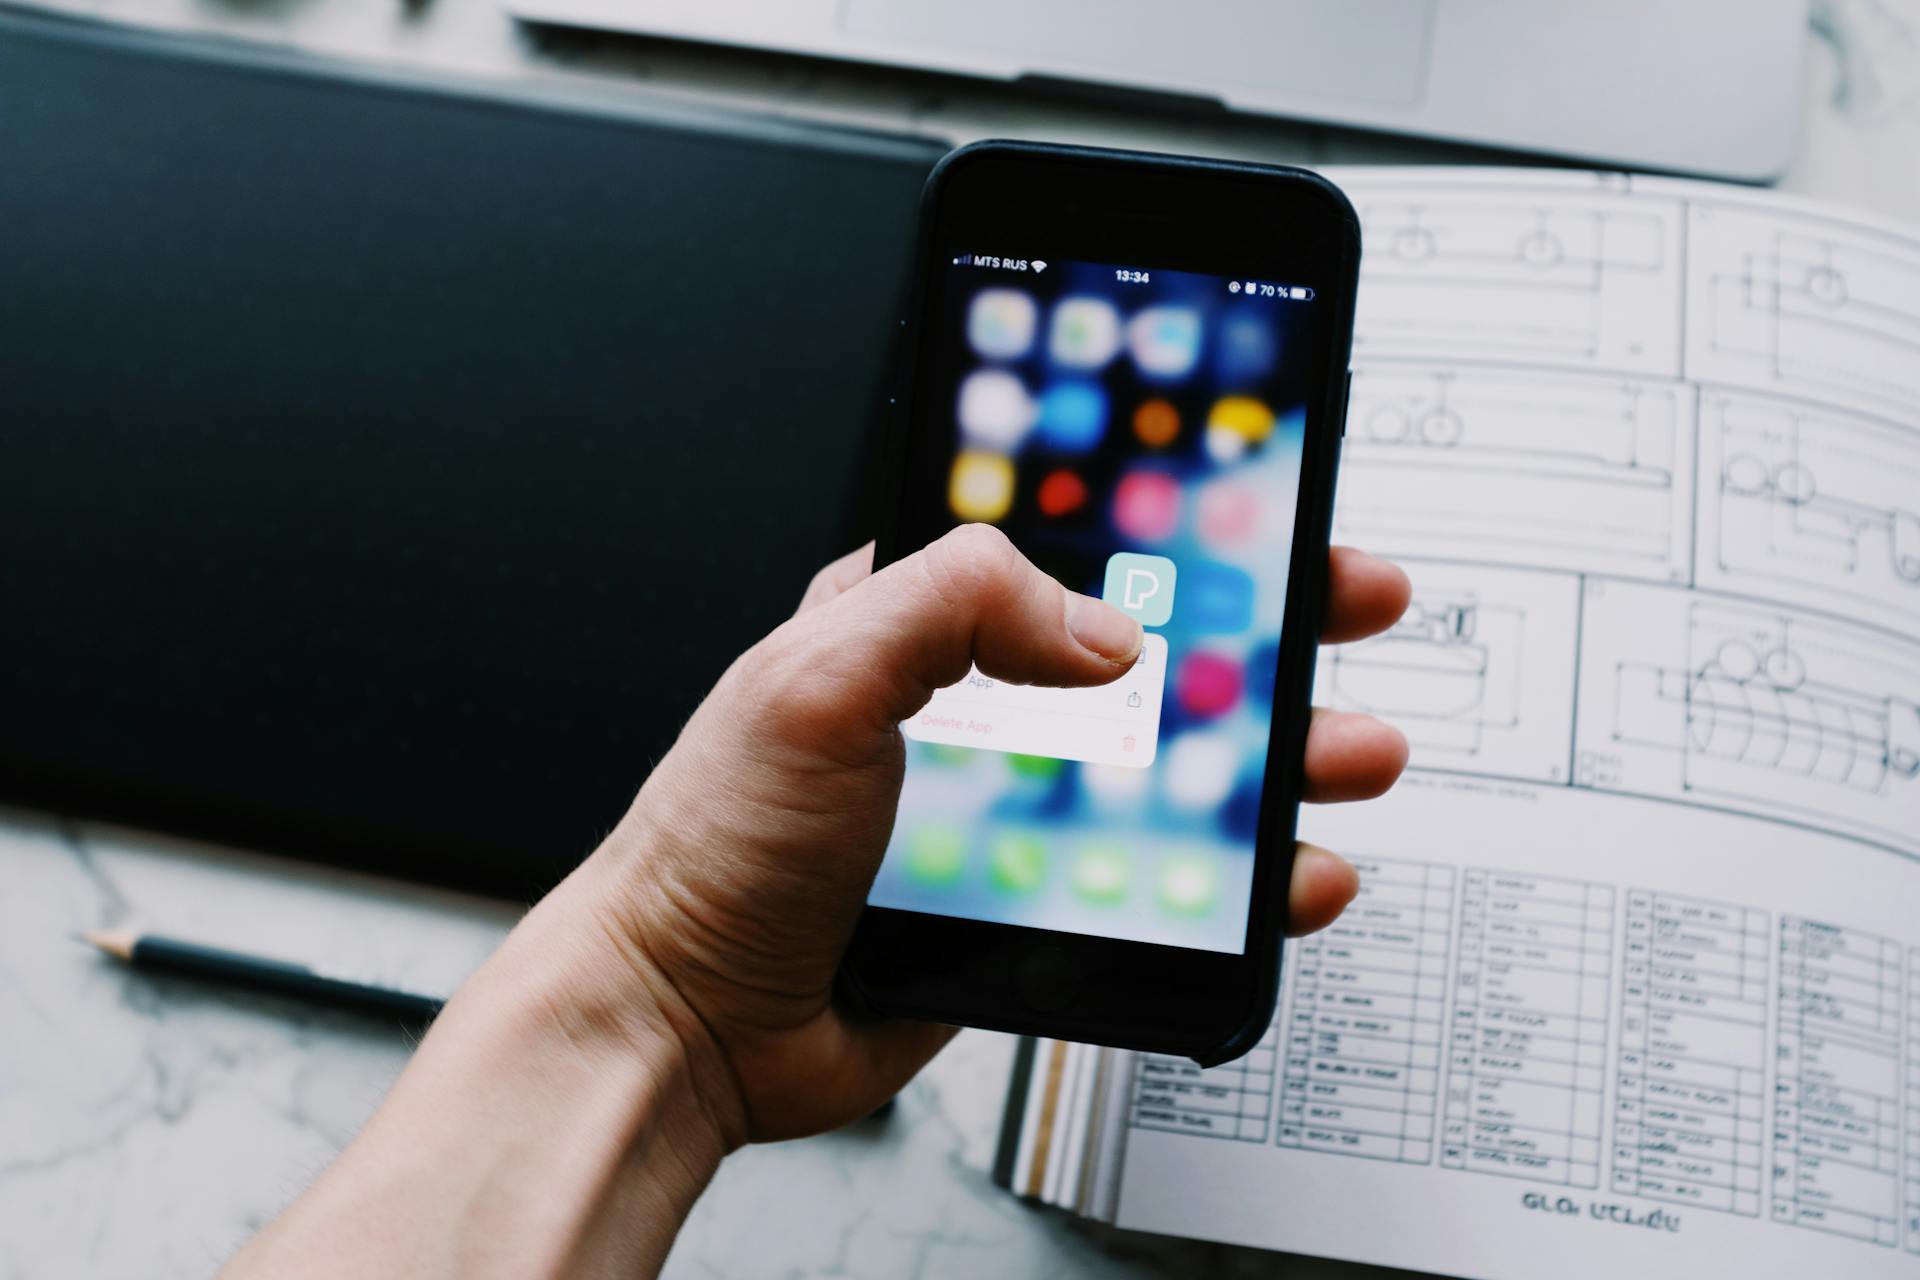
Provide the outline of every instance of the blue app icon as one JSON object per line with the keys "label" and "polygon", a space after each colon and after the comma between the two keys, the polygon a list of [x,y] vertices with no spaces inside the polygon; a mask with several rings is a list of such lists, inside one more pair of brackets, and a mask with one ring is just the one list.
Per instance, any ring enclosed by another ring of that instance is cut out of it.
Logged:
{"label": "blue app icon", "polygon": [[1171,616],[1177,573],[1175,563],[1166,557],[1145,554],[1121,552],[1113,554],[1108,560],[1101,598],[1132,616],[1144,626],[1155,627],[1165,625]]}
{"label": "blue app icon", "polygon": [[1216,345],[1215,367],[1222,382],[1235,387],[1248,387],[1267,377],[1275,366],[1277,355],[1277,336],[1270,321],[1257,313],[1243,309],[1229,314],[1221,324]]}
{"label": "blue app icon", "polygon": [[1103,388],[1090,381],[1061,381],[1047,388],[1040,400],[1039,438],[1045,446],[1057,451],[1074,453],[1085,452],[1097,446],[1103,437],[1108,417],[1108,400]]}
{"label": "blue app icon", "polygon": [[1234,566],[1217,562],[1189,563],[1182,573],[1181,590],[1181,619],[1183,624],[1199,634],[1228,634],[1246,632],[1252,625],[1254,584],[1249,574]]}
{"label": "blue app icon", "polygon": [[1246,660],[1245,685],[1249,700],[1255,704],[1263,707],[1271,704],[1274,696],[1277,678],[1278,644],[1273,641],[1265,641],[1255,646]]}

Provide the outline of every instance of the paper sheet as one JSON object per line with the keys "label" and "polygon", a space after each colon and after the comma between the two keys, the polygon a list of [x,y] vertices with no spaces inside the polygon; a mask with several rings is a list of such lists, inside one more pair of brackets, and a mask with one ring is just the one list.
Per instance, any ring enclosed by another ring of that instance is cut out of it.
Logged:
{"label": "paper sheet", "polygon": [[1485,170],[1356,170],[1335,174],[1363,215],[1365,248],[1352,401],[1334,537],[1397,558],[1414,578],[1414,609],[1389,635],[1323,654],[1315,701],[1379,714],[1408,732],[1413,768],[1385,801],[1303,812],[1302,833],[1361,864],[1363,895],[1334,929],[1289,947],[1280,1013],[1268,1040],[1241,1061],[1203,1073],[1184,1061],[1076,1048],[1061,1053],[1078,1111],[1099,1094],[1108,1122],[1077,1120],[1054,1178],[1015,1188],[1130,1227],[1496,1280],[1595,1280],[1631,1272],[1709,1279],[1767,1275],[1920,1276],[1920,232],[1758,192],[1626,176]]}

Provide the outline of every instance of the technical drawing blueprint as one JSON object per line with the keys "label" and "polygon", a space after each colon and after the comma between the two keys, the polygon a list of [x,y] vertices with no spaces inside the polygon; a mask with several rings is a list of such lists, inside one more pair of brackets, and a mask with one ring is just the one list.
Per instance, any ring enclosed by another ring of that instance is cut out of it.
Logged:
{"label": "technical drawing blueprint", "polygon": [[1658,581],[1685,581],[1690,561],[1693,399],[1672,382],[1550,372],[1387,365],[1360,366],[1354,373],[1335,533],[1384,555],[1426,555],[1609,573]]}
{"label": "technical drawing blueprint", "polygon": [[1920,241],[1911,234],[1862,226],[1828,214],[1790,213],[1701,199],[1691,204],[1688,235],[1690,320],[1686,368],[1691,378],[1911,415],[1920,397]]}
{"label": "technical drawing blueprint", "polygon": [[1903,634],[1920,635],[1920,432],[1893,421],[1741,392],[1715,389],[1704,393],[1701,401],[1698,585],[1779,599],[1879,623]]}
{"label": "technical drawing blueprint", "polygon": [[1576,784],[1604,789],[1649,792],[1859,835],[1920,858],[1920,643],[1781,606],[1732,601],[1693,593],[1595,581],[1587,586],[1581,679],[1582,720],[1576,745]]}
{"label": "technical drawing blueprint", "polygon": [[1351,857],[1363,888],[1336,925],[1287,949],[1273,1027],[1247,1056],[1214,1069],[1166,1056],[1040,1041],[1009,1146],[1016,1190],[1117,1226],[1487,1280],[1609,1280],[1624,1273],[1726,1280],[1792,1275],[1907,1280],[1920,1276],[1920,231],[1771,193],[1656,178],[1533,171],[1336,171],[1362,218],[1365,255],[1334,537],[1396,559],[1413,581],[1412,609],[1384,635],[1321,652],[1314,701],[1381,716],[1409,738],[1406,776],[1381,800],[1301,809],[1300,837]]}
{"label": "technical drawing blueprint", "polygon": [[1413,759],[1419,766],[1559,782],[1568,779],[1570,710],[1557,695],[1571,680],[1577,583],[1566,575],[1407,561],[1415,592],[1406,615],[1384,634],[1330,651],[1319,668],[1317,702],[1340,709],[1369,712],[1396,725],[1408,736]]}
{"label": "technical drawing blueprint", "polygon": [[1437,356],[1671,375],[1678,372],[1678,318],[1672,303],[1680,294],[1680,210],[1675,204],[1635,201],[1619,179],[1584,174],[1579,181],[1592,190],[1568,191],[1568,183],[1540,188],[1515,181],[1448,184],[1445,178],[1398,185],[1390,181],[1352,190],[1363,233],[1362,293],[1354,341],[1355,361],[1368,362],[1383,356]]}

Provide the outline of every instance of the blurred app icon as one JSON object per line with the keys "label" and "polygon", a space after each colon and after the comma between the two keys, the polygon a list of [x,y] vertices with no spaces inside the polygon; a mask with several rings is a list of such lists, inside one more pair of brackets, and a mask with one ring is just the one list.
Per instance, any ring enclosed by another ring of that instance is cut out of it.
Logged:
{"label": "blurred app icon", "polygon": [[977,353],[988,359],[1013,359],[1025,355],[1033,343],[1038,319],[1037,308],[1032,298],[1020,291],[1002,288],[989,288],[977,294],[970,305],[967,323],[968,340]]}
{"label": "blurred app icon", "polygon": [[1082,848],[1077,855],[1072,872],[1072,888],[1082,900],[1098,905],[1115,905],[1125,900],[1131,884],[1131,864],[1126,851],[1114,845],[1098,844]]}
{"label": "blurred app icon", "polygon": [[930,764],[945,768],[956,768],[968,766],[976,762],[980,753],[974,749],[938,743],[916,742],[913,746],[915,754]]}
{"label": "blurred app icon", "polygon": [[1260,512],[1260,497],[1251,486],[1231,480],[1216,480],[1203,487],[1197,498],[1196,527],[1201,539],[1217,549],[1230,549],[1243,546],[1252,540],[1258,531]]}
{"label": "blurred app icon", "polygon": [[1089,797],[1104,808],[1117,809],[1132,807],[1145,798],[1152,775],[1149,770],[1119,765],[1092,763],[1083,763],[1080,770],[1082,786]]}
{"label": "blurred app icon", "polygon": [[1014,469],[1011,460],[1000,454],[967,449],[957,456],[951,474],[949,488],[950,507],[957,516],[966,521],[997,521],[1010,510],[1014,488]]}
{"label": "blurred app icon", "polygon": [[1238,753],[1229,737],[1219,732],[1181,734],[1174,742],[1167,755],[1164,776],[1165,793],[1168,803],[1179,809],[1196,812],[1211,812],[1223,802],[1232,790],[1238,765]]}
{"label": "blurred app icon", "polygon": [[1271,373],[1277,361],[1277,336],[1271,323],[1259,313],[1242,309],[1231,312],[1222,320],[1216,338],[1214,363],[1217,375],[1223,383],[1244,385],[1256,383]]}
{"label": "blurred app icon", "polygon": [[1171,616],[1175,592],[1177,572],[1175,563],[1166,557],[1136,553],[1113,553],[1107,562],[1102,599],[1132,616],[1144,626],[1155,627],[1164,625]]}
{"label": "blurred app icon", "polygon": [[1127,328],[1128,343],[1135,365],[1143,376],[1154,379],[1171,380],[1182,378],[1192,371],[1199,354],[1201,339],[1201,323],[1198,313],[1191,308],[1182,306],[1158,306],[1143,309],[1129,321]]}
{"label": "blurred app icon", "polygon": [[922,826],[908,834],[905,847],[905,868],[910,878],[924,886],[947,886],[958,880],[965,866],[965,839],[963,831],[957,826],[938,824]]}
{"label": "blurred app icon", "polygon": [[1088,497],[1087,488],[1083,480],[1073,471],[1063,468],[1052,472],[1044,478],[1036,494],[1037,504],[1043,515],[1057,518],[1071,513],[1083,507]]}
{"label": "blurred app icon", "polygon": [[1120,323],[1118,314],[1112,305],[1103,299],[1092,297],[1070,297],[1060,301],[1054,309],[1049,337],[1049,354],[1054,362],[1065,367],[1081,369],[1096,369],[1108,363],[1118,351],[1120,344]]}
{"label": "blurred app icon", "polygon": [[1249,702],[1261,707],[1271,707],[1277,685],[1278,641],[1267,640],[1255,646],[1246,659],[1245,688]]}
{"label": "blurred app icon", "polygon": [[1255,585],[1250,575],[1238,567],[1217,562],[1205,561],[1188,564],[1181,581],[1181,622],[1195,632],[1205,634],[1237,634],[1247,631],[1252,624]]}
{"label": "blurred app icon", "polygon": [[1242,687],[1241,670],[1237,662],[1221,654],[1198,651],[1183,656],[1175,673],[1175,697],[1183,710],[1197,719],[1208,719],[1219,716],[1232,708],[1239,699]]}
{"label": "blurred app icon", "polygon": [[1046,876],[1047,852],[1045,842],[1036,835],[1020,832],[1002,832],[994,837],[990,846],[988,867],[990,882],[1000,891],[1013,894],[1032,893],[1042,887]]}
{"label": "blurred app icon", "polygon": [[1038,411],[1023,382],[1013,374],[1002,370],[982,369],[971,374],[961,383],[956,412],[959,427],[970,443],[1005,452],[1013,452],[1034,424]]}
{"label": "blurred app icon", "polygon": [[1216,401],[1209,413],[1205,437],[1205,446],[1210,456],[1222,463],[1238,460],[1252,447],[1264,442],[1272,433],[1276,416],[1264,402],[1249,396],[1228,396]]}
{"label": "blurred app icon", "polygon": [[1151,470],[1136,470],[1123,477],[1116,487],[1113,502],[1113,518],[1116,528],[1131,538],[1147,542],[1159,542],[1171,536],[1178,527],[1181,501],[1180,483],[1168,474]]}
{"label": "blurred app icon", "polygon": [[1108,413],[1108,400],[1103,388],[1091,381],[1076,380],[1054,383],[1043,393],[1040,404],[1039,435],[1045,444],[1056,451],[1076,453],[1089,451],[1099,444],[1104,435]]}
{"label": "blurred app icon", "polygon": [[1020,753],[1008,753],[1006,758],[1010,768],[1016,775],[1026,778],[1042,780],[1050,780],[1057,777],[1064,769],[1066,763],[1058,757]]}
{"label": "blurred app icon", "polygon": [[1144,401],[1136,408],[1133,419],[1133,426],[1137,438],[1150,448],[1163,448],[1175,441],[1179,435],[1180,421],[1177,409],[1166,400],[1155,398]]}
{"label": "blurred app icon", "polygon": [[1157,897],[1164,909],[1171,914],[1186,916],[1206,915],[1217,900],[1218,879],[1214,859],[1203,854],[1187,853],[1170,856],[1162,861],[1157,877]]}

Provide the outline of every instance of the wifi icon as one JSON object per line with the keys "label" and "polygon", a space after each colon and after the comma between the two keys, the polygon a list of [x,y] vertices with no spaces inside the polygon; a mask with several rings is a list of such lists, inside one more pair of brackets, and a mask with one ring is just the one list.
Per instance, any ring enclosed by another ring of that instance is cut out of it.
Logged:
{"label": "wifi icon", "polygon": [[1045,271],[1048,265],[1044,260],[1033,260],[1030,265],[1035,273],[1040,273]]}

